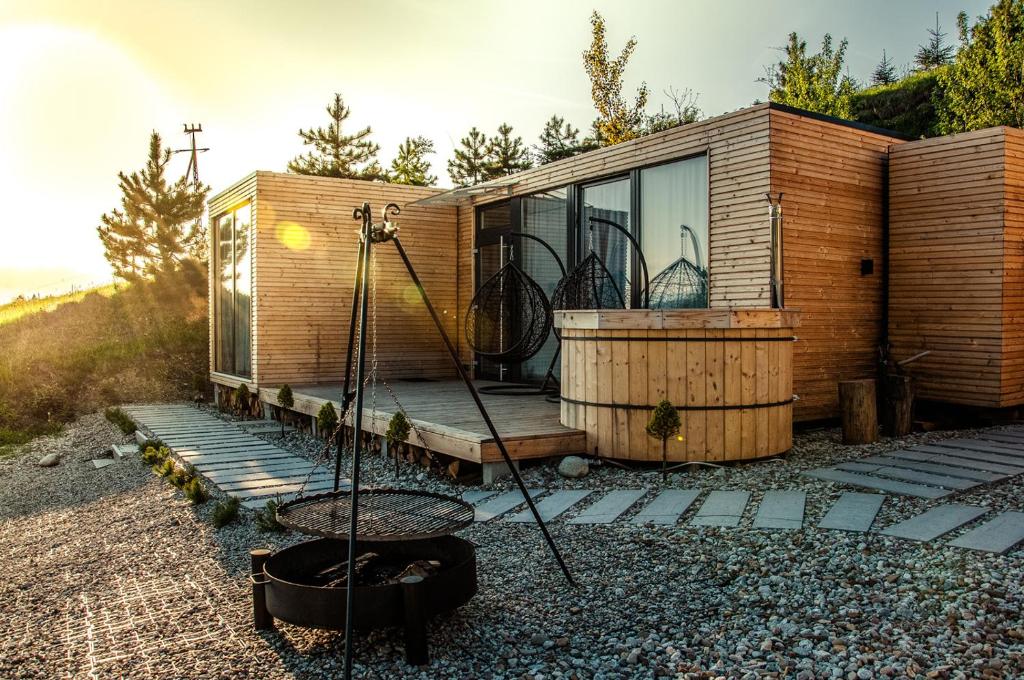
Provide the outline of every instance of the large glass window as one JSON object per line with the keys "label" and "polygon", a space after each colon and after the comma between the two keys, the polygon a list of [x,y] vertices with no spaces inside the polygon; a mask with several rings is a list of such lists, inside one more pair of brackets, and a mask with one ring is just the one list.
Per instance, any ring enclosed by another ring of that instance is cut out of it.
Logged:
{"label": "large glass window", "polygon": [[628,232],[632,229],[631,218],[631,182],[628,177],[583,187],[580,215],[581,249],[581,260],[592,251],[599,257],[613,277],[627,307],[631,306],[631,284],[632,248],[627,237],[617,227],[607,224],[611,222]]}
{"label": "large glass window", "polygon": [[241,377],[251,377],[251,263],[250,242],[251,208],[248,203],[217,218],[215,230],[215,263],[218,283],[215,289],[215,367],[217,371]]}
{"label": "large glass window", "polygon": [[661,273],[660,286],[652,285],[652,306],[674,308],[703,308],[708,306],[708,172],[707,155],[643,169],[640,173],[640,240],[652,281]]}
{"label": "large glass window", "polygon": [[[521,232],[540,238],[554,250],[563,265],[568,265],[567,189],[561,188],[522,198],[521,204]],[[523,271],[539,284],[550,299],[563,275],[558,260],[542,245],[530,238],[518,238],[514,240],[516,259]],[[543,380],[553,359],[558,346],[558,341],[551,332],[540,351],[533,357],[522,364],[519,379],[530,382]],[[556,362],[552,368],[555,376],[559,374],[560,362]]]}

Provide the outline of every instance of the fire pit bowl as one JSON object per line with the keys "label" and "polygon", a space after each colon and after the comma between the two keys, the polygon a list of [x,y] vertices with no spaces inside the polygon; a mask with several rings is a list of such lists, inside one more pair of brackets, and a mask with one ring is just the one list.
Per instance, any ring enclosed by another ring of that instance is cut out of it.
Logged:
{"label": "fire pit bowl", "polygon": [[[404,626],[406,630],[407,654],[412,660],[426,655],[425,622],[438,614],[453,610],[469,601],[477,591],[475,547],[468,541],[452,535],[420,540],[375,542],[363,541],[357,542],[357,555],[398,572],[403,565],[418,562],[437,562],[426,575],[377,574],[356,580],[353,621],[355,630],[369,630],[387,627]],[[270,554],[265,551],[253,551],[253,579],[254,617],[257,628],[270,628],[274,619],[305,627],[343,630],[348,592],[347,585],[316,585],[325,573],[341,573],[347,561],[348,542],[344,540],[321,538],[297,544]]]}

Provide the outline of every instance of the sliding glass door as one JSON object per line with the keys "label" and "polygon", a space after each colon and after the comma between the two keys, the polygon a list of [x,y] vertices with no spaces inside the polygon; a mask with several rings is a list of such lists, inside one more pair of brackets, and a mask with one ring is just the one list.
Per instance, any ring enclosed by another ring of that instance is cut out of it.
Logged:
{"label": "sliding glass door", "polygon": [[610,273],[627,307],[632,307],[631,297],[633,288],[631,284],[633,256],[629,240],[621,231],[632,232],[632,207],[631,180],[627,176],[582,187],[579,216],[580,251],[578,256],[581,260],[592,252],[601,260]]}

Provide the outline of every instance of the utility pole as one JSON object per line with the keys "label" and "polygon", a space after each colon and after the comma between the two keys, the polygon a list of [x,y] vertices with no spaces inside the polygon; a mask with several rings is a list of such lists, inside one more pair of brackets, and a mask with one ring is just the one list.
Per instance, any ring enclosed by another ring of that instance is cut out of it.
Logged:
{"label": "utility pole", "polygon": [[200,184],[198,166],[198,153],[209,151],[209,148],[197,148],[196,134],[203,132],[201,124],[190,124],[186,123],[184,126],[184,133],[191,136],[191,148],[174,150],[174,153],[190,153],[190,158],[188,168],[184,176],[188,177],[191,175],[191,180],[194,189],[199,190]]}

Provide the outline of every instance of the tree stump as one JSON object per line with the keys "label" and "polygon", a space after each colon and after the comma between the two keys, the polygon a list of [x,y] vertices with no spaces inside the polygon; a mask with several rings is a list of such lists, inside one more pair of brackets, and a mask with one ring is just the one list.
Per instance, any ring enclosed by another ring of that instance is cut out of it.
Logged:
{"label": "tree stump", "polygon": [[910,376],[902,375],[886,375],[885,379],[885,410],[883,418],[887,432],[893,436],[899,437],[911,434],[913,426],[913,390]]}
{"label": "tree stump", "polygon": [[878,429],[876,391],[876,379],[864,379],[862,380],[841,381],[838,386],[843,438],[843,444],[863,444],[875,442],[878,437]]}

